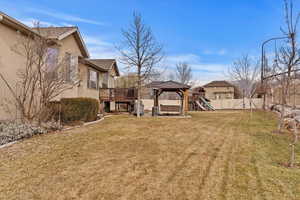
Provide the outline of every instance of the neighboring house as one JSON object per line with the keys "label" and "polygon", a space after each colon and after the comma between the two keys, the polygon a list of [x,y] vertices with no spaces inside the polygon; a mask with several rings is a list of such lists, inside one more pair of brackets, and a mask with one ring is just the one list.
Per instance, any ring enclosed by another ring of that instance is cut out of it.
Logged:
{"label": "neighboring house", "polygon": [[226,81],[213,81],[209,83],[203,86],[203,87],[205,91],[205,96],[206,98],[211,100],[224,99],[234,99],[236,95],[237,92],[235,86]]}
{"label": "neighboring house", "polygon": [[130,88],[137,87],[138,77],[136,74],[137,73],[129,73],[125,75],[123,75],[121,76],[116,79],[116,87],[119,88]]}
{"label": "neighboring house", "polygon": [[[68,60],[66,80],[72,81],[73,87],[61,94],[58,98],[75,97],[89,97],[99,100],[99,94],[100,88],[114,88],[115,86],[114,80],[116,76],[119,76],[119,70],[115,59],[90,59],[88,51],[79,31],[78,27],[63,27],[31,28],[25,25],[1,12],[0,13],[0,71],[11,85],[15,86],[18,80],[17,73],[25,64],[26,59],[12,50],[12,46],[15,45],[20,34],[29,35],[35,34],[53,41],[56,44],[49,47],[49,51],[57,57],[63,57]],[[12,118],[16,109],[12,103],[10,107],[7,107],[7,102],[12,102],[13,99],[8,89],[1,79],[0,82],[0,106],[2,106],[0,110],[0,119]],[[73,80],[68,80],[68,76],[73,78]],[[6,108],[3,109],[4,104]]]}

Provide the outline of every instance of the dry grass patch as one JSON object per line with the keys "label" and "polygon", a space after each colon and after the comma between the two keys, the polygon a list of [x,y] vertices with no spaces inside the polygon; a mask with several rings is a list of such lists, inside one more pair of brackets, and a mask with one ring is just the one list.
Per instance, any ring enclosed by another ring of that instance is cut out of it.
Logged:
{"label": "dry grass patch", "polygon": [[137,199],[262,199],[300,199],[300,169],[284,169],[276,163],[287,158],[288,152],[287,146],[289,138],[285,135],[275,135],[270,132],[276,127],[273,115],[256,112],[252,120],[249,119],[250,113],[226,111],[210,113],[191,113],[192,118],[186,119],[158,118],[145,117],[139,120],[131,116],[114,116],[94,125],[60,133],[38,136],[0,150],[0,199]]}

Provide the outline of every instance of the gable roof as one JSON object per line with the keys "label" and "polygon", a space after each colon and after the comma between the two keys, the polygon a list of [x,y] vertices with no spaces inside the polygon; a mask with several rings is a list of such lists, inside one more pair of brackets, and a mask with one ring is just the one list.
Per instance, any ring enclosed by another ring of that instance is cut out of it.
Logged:
{"label": "gable roof", "polygon": [[52,39],[56,39],[60,40],[60,36],[67,33],[71,31],[74,32],[76,31],[77,27],[40,27],[36,28],[32,28],[32,30],[36,32],[45,37]]}
{"label": "gable roof", "polygon": [[87,65],[97,70],[98,71],[102,72],[106,72],[109,71],[105,69],[89,61],[90,60],[82,57],[79,57],[79,62]]}
{"label": "gable roof", "polygon": [[233,85],[226,81],[213,81],[209,83],[204,85],[203,87],[234,87]]}
{"label": "gable roof", "polygon": [[88,59],[90,62],[108,71],[112,69],[114,66],[115,68],[115,70],[118,77],[120,75],[116,60],[114,59]]}
{"label": "gable roof", "polygon": [[32,30],[46,38],[50,39],[61,40],[73,34],[74,34],[75,38],[79,45],[81,51],[84,57],[87,58],[89,57],[89,54],[85,44],[81,35],[79,31],[78,27],[72,26],[74,27],[44,27],[32,28]]}
{"label": "gable roof", "polygon": [[11,17],[0,11],[0,23],[2,23],[16,30],[26,34],[33,34],[41,36],[42,35],[40,35],[34,31],[28,26]]}
{"label": "gable roof", "polygon": [[183,84],[175,81],[169,80],[171,81],[154,81],[149,84],[148,83],[148,87],[159,89],[189,89],[190,87],[189,85]]}

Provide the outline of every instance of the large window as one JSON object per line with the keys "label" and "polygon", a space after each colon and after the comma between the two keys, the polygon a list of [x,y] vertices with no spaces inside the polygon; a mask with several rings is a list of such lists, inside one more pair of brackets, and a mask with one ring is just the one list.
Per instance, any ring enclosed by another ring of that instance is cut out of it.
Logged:
{"label": "large window", "polygon": [[110,74],[106,73],[103,75],[102,88],[108,88],[109,84],[108,85],[109,75]]}
{"label": "large window", "polygon": [[71,82],[75,82],[77,80],[78,64],[78,56],[73,55],[69,53],[67,53],[66,56],[66,81]]}
{"label": "large window", "polygon": [[49,48],[47,49],[46,66],[46,71],[49,72],[54,72],[56,69],[58,62],[58,49],[56,48]]}
{"label": "large window", "polygon": [[58,75],[57,69],[58,63],[58,49],[56,48],[47,48],[46,56],[46,60],[45,69],[46,74],[45,78],[49,80],[57,79]]}
{"label": "large window", "polygon": [[98,84],[99,76],[98,72],[92,69],[89,69],[88,72],[88,88],[98,89]]}

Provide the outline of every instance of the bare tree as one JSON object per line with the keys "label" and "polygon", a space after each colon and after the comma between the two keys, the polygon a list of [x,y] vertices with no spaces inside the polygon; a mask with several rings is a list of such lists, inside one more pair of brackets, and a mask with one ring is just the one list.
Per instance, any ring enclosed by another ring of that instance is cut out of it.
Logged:
{"label": "bare tree", "polygon": [[176,80],[176,76],[174,72],[172,71],[170,71],[167,75],[166,79],[169,80],[175,81]]}
{"label": "bare tree", "polygon": [[119,88],[129,88],[136,87],[137,81],[137,75],[134,73],[129,73],[127,74],[117,78],[116,81],[116,86]]}
{"label": "bare tree", "polygon": [[176,65],[176,77],[179,82],[185,84],[189,84],[191,82],[192,78],[192,71],[190,66],[185,62],[181,62]]}
{"label": "bare tree", "polygon": [[163,57],[162,52],[162,46],[157,43],[151,30],[143,21],[141,15],[135,12],[133,15],[133,22],[127,30],[123,30],[122,33],[124,40],[122,45],[118,49],[122,55],[121,62],[129,68],[133,68],[135,70],[138,77],[137,84],[138,95],[137,108],[137,117],[140,117],[140,111],[141,91],[144,81],[148,79],[152,74],[154,67],[161,61]]}
{"label": "bare tree", "polygon": [[250,103],[250,107],[251,113],[252,115],[252,104],[253,104],[252,100],[253,96],[255,93],[258,85],[259,71],[259,67],[258,62],[253,61],[248,55],[245,55],[233,62],[231,66],[228,71],[230,77],[233,82],[239,89],[242,92],[243,96],[243,101],[245,97],[249,99]]}
{"label": "bare tree", "polygon": [[[65,57],[60,59],[55,44],[56,43],[51,40],[46,39],[38,34],[31,34],[27,35],[20,33],[18,40],[11,48],[14,52],[24,57],[24,65],[22,65],[17,73],[17,86],[13,85],[1,72],[0,77],[2,79],[9,90],[16,104],[21,116],[20,116],[23,121],[31,122],[35,121],[40,122],[47,118],[49,103],[66,90],[71,89],[77,81],[74,73],[70,73],[69,69],[71,64],[69,58]],[[39,31],[39,24],[37,24],[37,31]]]}
{"label": "bare tree", "polygon": [[[287,104],[287,99],[289,95],[291,88],[292,79],[295,72],[299,70],[298,66],[300,63],[300,51],[297,44],[297,31],[300,15],[298,12],[295,16],[293,10],[293,1],[284,0],[285,16],[285,27],[280,29],[287,38],[283,45],[279,47],[280,48],[275,47],[275,58],[268,70],[269,74],[266,78],[270,80],[270,82],[277,84],[280,91],[280,116],[278,124],[278,132],[281,132],[283,127],[284,121],[286,114],[285,108]],[[298,140],[298,134],[297,127],[296,125],[293,132],[294,134],[294,141],[290,144],[291,148],[290,166],[293,167],[295,162],[295,145]]]}

